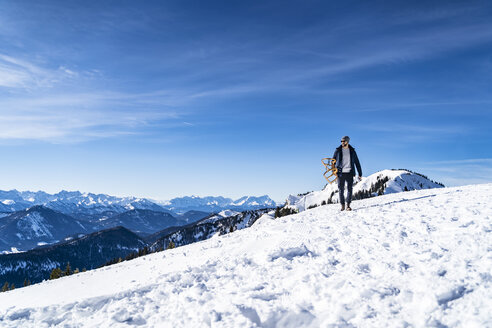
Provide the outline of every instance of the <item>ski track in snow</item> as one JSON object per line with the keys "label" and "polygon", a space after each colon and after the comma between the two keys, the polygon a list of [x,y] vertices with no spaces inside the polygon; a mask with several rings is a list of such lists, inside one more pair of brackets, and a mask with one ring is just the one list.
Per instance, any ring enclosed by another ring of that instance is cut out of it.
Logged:
{"label": "ski track in snow", "polygon": [[11,327],[293,327],[492,327],[492,219],[492,184],[452,188],[424,190],[394,194],[353,202],[354,211],[340,213],[338,204],[328,205],[274,220],[264,215],[253,227],[190,245],[150,255],[115,265],[0,294],[0,327]]}

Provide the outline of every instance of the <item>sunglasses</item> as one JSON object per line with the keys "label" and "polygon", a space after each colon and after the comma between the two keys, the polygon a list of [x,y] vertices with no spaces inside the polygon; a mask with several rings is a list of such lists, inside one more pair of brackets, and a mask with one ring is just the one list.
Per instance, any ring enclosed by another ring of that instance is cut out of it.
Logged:
{"label": "sunglasses", "polygon": [[343,140],[340,141],[343,143],[345,143],[349,141]]}

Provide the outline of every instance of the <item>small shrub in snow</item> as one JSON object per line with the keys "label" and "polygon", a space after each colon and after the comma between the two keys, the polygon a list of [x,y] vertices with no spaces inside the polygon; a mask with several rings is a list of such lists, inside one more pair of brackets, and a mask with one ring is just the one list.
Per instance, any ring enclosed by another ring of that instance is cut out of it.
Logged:
{"label": "small shrub in snow", "polygon": [[72,274],[73,273],[71,269],[70,263],[68,261],[64,272],[63,273],[64,276],[68,276]]}
{"label": "small shrub in snow", "polygon": [[49,278],[50,280],[57,279],[61,277],[62,277],[63,273],[61,269],[57,267],[58,268],[54,268],[51,273]]}
{"label": "small shrub in snow", "polygon": [[295,209],[288,207],[284,207],[282,208],[278,208],[277,207],[278,211],[276,210],[275,214],[275,218],[282,217],[284,216],[298,213],[299,212]]}

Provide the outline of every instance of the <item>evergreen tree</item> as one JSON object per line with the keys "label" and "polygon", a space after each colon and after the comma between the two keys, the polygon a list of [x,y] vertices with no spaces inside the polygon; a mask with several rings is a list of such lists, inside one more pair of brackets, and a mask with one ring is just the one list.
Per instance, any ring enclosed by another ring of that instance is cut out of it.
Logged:
{"label": "evergreen tree", "polygon": [[275,218],[281,217],[280,216],[280,208],[278,207],[276,207],[275,214]]}
{"label": "evergreen tree", "polygon": [[71,269],[70,264],[68,261],[64,272],[63,273],[64,276],[68,276],[72,274],[72,270]]}
{"label": "evergreen tree", "polygon": [[79,268],[76,268],[73,272],[73,274],[76,274],[80,272]]}
{"label": "evergreen tree", "polygon": [[28,286],[27,279],[28,278],[25,278],[23,286],[25,287]]}
{"label": "evergreen tree", "polygon": [[5,283],[3,286],[1,291],[4,292],[8,291],[9,289],[9,284],[10,283],[6,282]]}
{"label": "evergreen tree", "polygon": [[14,290],[15,289],[15,285],[13,282],[10,289],[10,290]]}
{"label": "evergreen tree", "polygon": [[175,248],[175,243],[172,241],[170,241],[166,249],[171,249]]}
{"label": "evergreen tree", "polygon": [[58,268],[53,269],[50,275],[50,278],[49,279],[51,280],[60,278],[63,274],[62,270],[61,269],[57,267]]}

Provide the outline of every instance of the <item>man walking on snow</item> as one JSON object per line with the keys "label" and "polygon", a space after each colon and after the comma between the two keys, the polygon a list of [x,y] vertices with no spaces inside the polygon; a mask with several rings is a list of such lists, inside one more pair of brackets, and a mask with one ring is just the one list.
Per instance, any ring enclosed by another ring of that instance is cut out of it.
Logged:
{"label": "man walking on snow", "polygon": [[[342,211],[344,210],[351,211],[350,203],[352,198],[353,180],[355,173],[355,166],[359,174],[358,180],[361,180],[362,176],[362,170],[356,151],[349,143],[350,139],[348,136],[344,136],[341,140],[341,145],[335,151],[333,158],[336,159],[337,177],[338,181],[339,197]],[[347,183],[347,198],[345,199],[344,195],[345,183]],[[347,206],[345,209],[345,202]]]}

